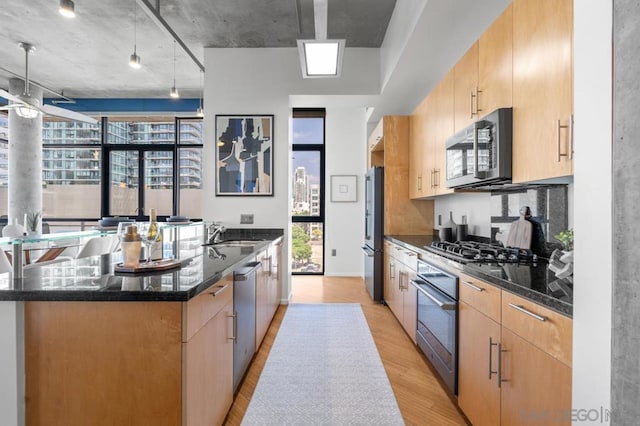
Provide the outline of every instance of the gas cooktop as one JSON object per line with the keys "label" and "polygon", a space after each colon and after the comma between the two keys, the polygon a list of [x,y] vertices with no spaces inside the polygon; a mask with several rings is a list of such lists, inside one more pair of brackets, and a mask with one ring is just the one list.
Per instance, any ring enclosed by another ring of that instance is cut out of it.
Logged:
{"label": "gas cooktop", "polygon": [[539,261],[538,256],[530,250],[514,248],[507,248],[497,244],[491,244],[472,241],[458,241],[454,243],[442,241],[434,241],[428,246],[423,247],[428,251],[462,263],[488,263],[492,262],[503,263],[522,263],[527,264],[534,263]]}

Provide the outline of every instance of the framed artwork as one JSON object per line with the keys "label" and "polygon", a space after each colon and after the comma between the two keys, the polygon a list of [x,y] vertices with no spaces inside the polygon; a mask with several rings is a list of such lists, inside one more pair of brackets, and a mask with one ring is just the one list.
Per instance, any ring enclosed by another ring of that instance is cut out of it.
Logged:
{"label": "framed artwork", "polygon": [[216,170],[216,195],[245,196],[273,196],[273,115],[216,115],[215,122],[216,146],[215,150]]}
{"label": "framed artwork", "polygon": [[330,202],[357,202],[357,175],[332,175],[330,179],[331,189],[331,195]]}

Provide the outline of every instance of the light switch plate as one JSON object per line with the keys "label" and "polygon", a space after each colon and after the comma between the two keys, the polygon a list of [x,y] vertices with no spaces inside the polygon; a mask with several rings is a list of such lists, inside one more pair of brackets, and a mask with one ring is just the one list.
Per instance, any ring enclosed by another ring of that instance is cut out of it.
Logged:
{"label": "light switch plate", "polygon": [[332,249],[331,252],[331,256],[336,256],[336,249]]}
{"label": "light switch plate", "polygon": [[254,222],[254,215],[252,214],[241,214],[240,217],[240,223],[243,224],[253,224]]}

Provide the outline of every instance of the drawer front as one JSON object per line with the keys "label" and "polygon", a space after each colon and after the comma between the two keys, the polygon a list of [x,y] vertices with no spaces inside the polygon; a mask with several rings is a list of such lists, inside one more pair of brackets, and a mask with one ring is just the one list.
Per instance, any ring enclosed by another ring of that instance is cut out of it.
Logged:
{"label": "drawer front", "polygon": [[556,312],[503,290],[502,295],[502,325],[568,366],[572,367],[572,320]]}
{"label": "drawer front", "polygon": [[411,271],[415,273],[417,268],[417,264],[418,254],[412,250],[407,249],[402,247],[401,254],[401,260],[404,265],[408,267]]}
{"label": "drawer front", "polygon": [[183,342],[186,342],[202,327],[222,309],[228,302],[233,300],[233,274],[230,274],[208,288],[191,300],[183,303]]}
{"label": "drawer front", "polygon": [[476,309],[498,323],[501,323],[501,290],[490,284],[478,279],[462,273],[459,273],[459,299]]}

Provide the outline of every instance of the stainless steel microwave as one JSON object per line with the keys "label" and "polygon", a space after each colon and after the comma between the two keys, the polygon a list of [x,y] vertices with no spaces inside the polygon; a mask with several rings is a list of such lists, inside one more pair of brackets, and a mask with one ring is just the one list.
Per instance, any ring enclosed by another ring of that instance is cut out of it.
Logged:
{"label": "stainless steel microwave", "polygon": [[511,161],[512,151],[512,108],[501,108],[491,113],[449,138],[446,143],[446,182],[448,188],[473,188],[511,182],[512,173]]}

